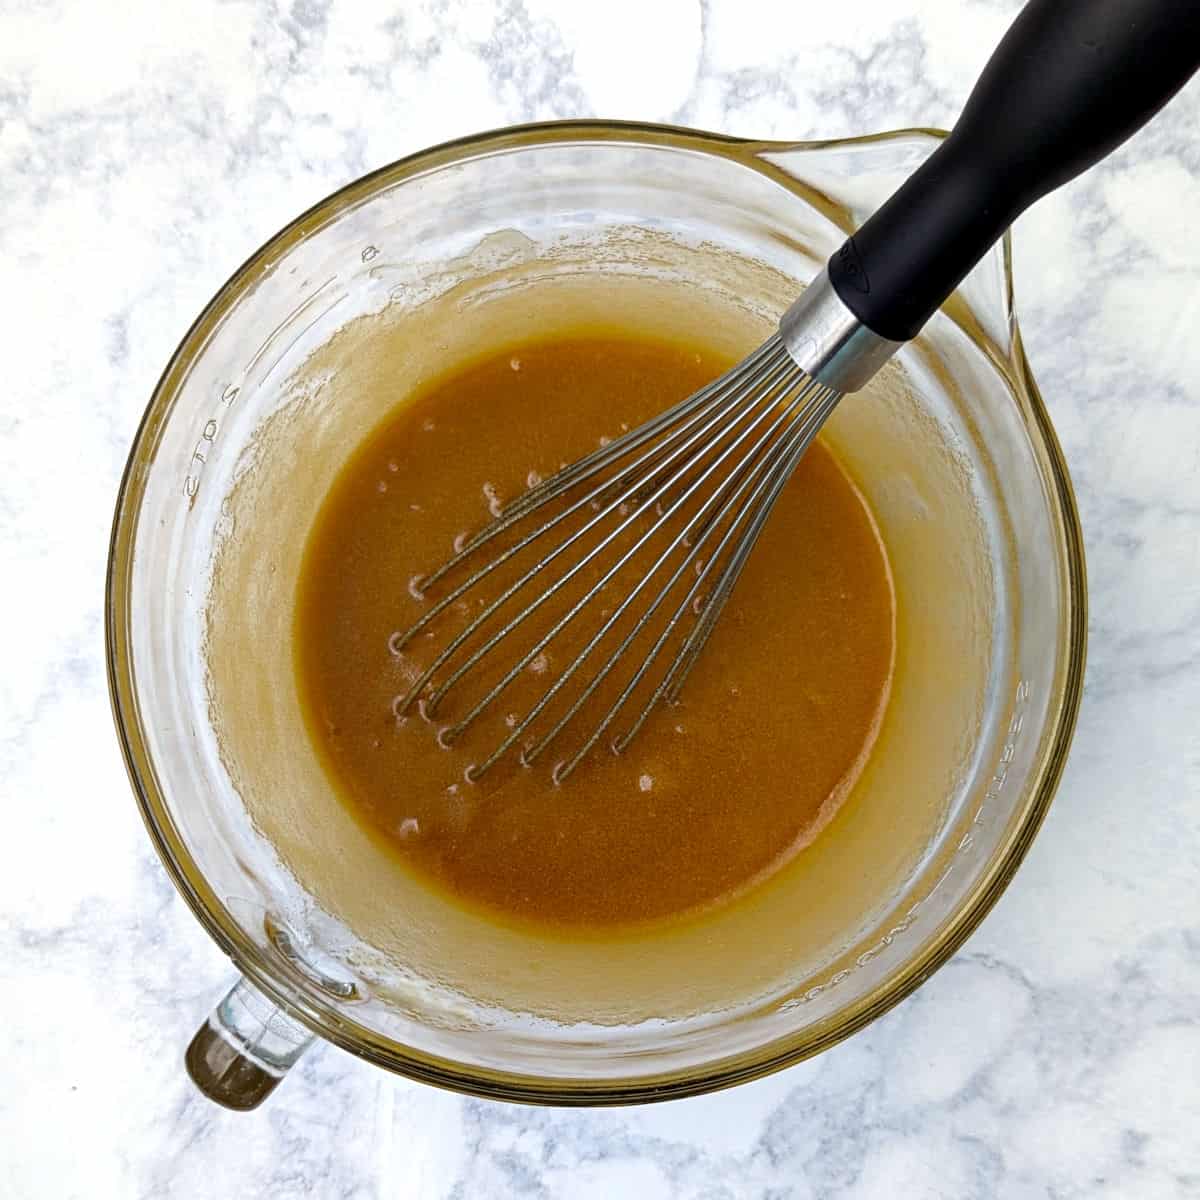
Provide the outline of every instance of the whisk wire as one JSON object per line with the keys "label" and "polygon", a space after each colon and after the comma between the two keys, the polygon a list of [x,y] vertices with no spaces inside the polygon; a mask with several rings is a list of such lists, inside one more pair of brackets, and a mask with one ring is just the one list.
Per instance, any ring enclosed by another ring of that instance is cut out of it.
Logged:
{"label": "whisk wire", "polygon": [[783,488],[798,462],[841,397],[841,393],[825,388],[807,418],[797,425],[788,451],[778,465],[764,498],[718,579],[697,624],[690,632],[663,679],[648,700],[627,732],[614,740],[613,750],[620,753],[640,730],[654,709],[665,698],[670,703],[676,700],[689,673],[706,643]]}
{"label": "whisk wire", "polygon": [[[557,496],[598,473],[611,463],[658,436],[664,429],[681,422],[678,428],[654,447],[652,453],[658,453],[684,434],[756,371],[791,363],[777,333],[773,334],[747,358],[690,396],[639,426],[621,434],[610,442],[557,472],[517,497],[502,509],[501,519],[518,518],[531,508]],[[476,546],[492,535],[488,526],[477,535]],[[646,460],[640,458],[633,467]]]}
{"label": "whisk wire", "polygon": [[[611,742],[614,751],[623,751],[661,701],[673,702],[707,641],[788,478],[841,395],[803,372],[775,333],[741,363],[679,403],[534,485],[510,503],[419,585],[423,595],[486,546],[510,530],[514,537],[388,642],[395,655],[440,614],[529,547],[561,527],[563,531],[531,565],[522,568],[453,635],[393,706],[400,716],[420,697],[422,716],[431,720],[449,693],[549,601],[592,564],[598,575],[547,629],[521,641],[533,641],[459,718],[438,731],[443,746],[453,743],[659,536],[667,540],[627,589],[565,666],[521,717],[509,716],[507,733],[487,756],[467,770],[475,780],[521,742],[520,761],[531,765],[583,711],[662,610],[665,625],[580,745],[554,767],[554,782],[563,782],[593,749],[643,685],[653,688],[626,732]],[[525,736],[577,675],[583,680],[564,707],[530,743]],[[546,584],[490,634],[484,629],[517,594],[541,577]],[[648,674],[693,612],[695,617],[657,684],[647,684]],[[623,620],[632,622],[602,659],[595,652]],[[562,508],[543,519],[545,507],[561,501]],[[690,567],[696,575],[687,587],[680,584]],[[672,611],[662,607],[683,591]],[[448,665],[451,669],[439,683],[432,682]]]}
{"label": "whisk wire", "polygon": [[[596,744],[636,690],[686,613],[692,608],[698,594],[730,542],[763,494],[778,479],[786,480],[811,436],[805,437],[806,425],[788,433],[742,480],[646,611],[567,713],[522,756],[523,763],[532,763],[578,712],[603,680],[618,664],[661,603],[670,593],[705,543],[704,539],[732,513],[723,535],[669,619],[666,626],[620,694],[582,745],[568,758],[557,765],[554,772],[555,783],[564,781]],[[806,398],[816,385],[810,384],[797,399],[797,404]],[[773,504],[776,490],[768,493],[767,505]]]}
{"label": "whisk wire", "polygon": [[[579,711],[614,668],[705,545],[708,537],[719,525],[720,519],[751,485],[756,477],[774,461],[775,448],[765,457],[756,459],[757,452],[769,437],[792,416],[807,394],[806,388],[785,409],[756,446],[744,456],[736,469],[689,520],[582,649],[537,702],[486,760],[472,770],[476,778],[502,757],[576,673],[588,657],[631,606],[636,598],[677,550],[700,525],[704,531],[695,537],[682,560],[617,648],[591,679],[569,708],[541,738],[521,755],[523,764],[530,765]],[[718,507],[723,494],[733,486],[733,494]],[[710,507],[716,511],[716,519],[704,517]],[[655,525],[655,529],[671,517],[669,511]],[[712,560],[702,570],[697,583],[712,566]],[[689,596],[693,595],[697,585],[693,584]]]}
{"label": "whisk wire", "polygon": [[[443,743],[455,741],[484,709],[528,667],[549,644],[678,510],[771,413],[775,394],[767,389],[765,406],[762,392],[756,398],[756,405],[763,409],[703,470],[602,576],[503,677],[459,722],[442,732]],[[426,712],[432,714],[450,689],[513,631],[586,566],[604,552],[617,537],[640,517],[692,468],[689,462],[636,507],[599,543],[589,551],[558,580],[471,655],[434,692],[427,703]],[[780,418],[760,438],[759,446],[772,436]],[[703,512],[715,502],[718,492],[704,500]],[[793,376],[800,373],[792,366]]]}
{"label": "whisk wire", "polygon": [[[728,423],[728,414],[719,411],[652,469],[646,479],[633,483],[508,587],[451,640],[394,706],[398,714],[407,710],[437,672],[508,600],[608,517],[630,501],[634,494],[685,454],[723,422]],[[438,615],[489,574],[582,507],[608,486],[606,482],[524,537],[436,603],[405,633],[393,636],[390,645],[394,655]],[[568,582],[644,512],[644,503],[635,513],[626,516],[593,552],[576,564],[544,594],[503,629],[498,637],[507,635]],[[492,639],[426,701],[426,713],[433,714],[448,688],[487,653],[497,639]],[[763,386],[773,389],[788,372],[797,370],[785,354],[771,360]],[[752,393],[730,401],[730,410],[737,419],[763,402],[763,395]],[[691,470],[694,459],[688,459],[652,497],[656,499]],[[466,550],[450,560],[452,564],[462,561],[466,556]],[[440,578],[449,568],[449,564],[436,573]],[[443,734],[443,740],[452,739],[453,734]]]}
{"label": "whisk wire", "polygon": [[[777,335],[773,335],[748,358],[683,401],[642,425],[623,434],[545,479],[515,498],[501,509],[499,515],[466,541],[462,548],[423,581],[422,590],[432,587],[467,557],[521,520],[527,513],[595,476],[611,463],[656,437],[662,430],[678,424],[677,428],[645,454],[623,468],[573,504],[553,521],[531,534],[513,549],[522,548],[557,523],[645,467],[667,450],[737,389],[747,372],[752,369],[766,369],[790,363]],[[432,612],[425,615],[426,622],[437,614]]]}

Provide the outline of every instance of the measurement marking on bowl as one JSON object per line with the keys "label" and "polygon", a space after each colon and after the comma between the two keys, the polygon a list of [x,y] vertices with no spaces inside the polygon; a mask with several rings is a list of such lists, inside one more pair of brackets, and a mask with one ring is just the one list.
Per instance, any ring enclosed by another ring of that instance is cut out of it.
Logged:
{"label": "measurement marking on bowl", "polygon": [[247,364],[243,374],[248,376],[281,333],[307,308],[319,298],[321,294],[338,278],[336,272],[316,288],[313,293],[291,310],[271,331],[257,349]]}
{"label": "measurement marking on bowl", "polygon": [[[190,508],[194,505],[203,473],[221,426],[220,416],[233,404],[241,390],[241,385],[228,384],[221,395],[217,415],[207,420],[193,451],[183,485],[183,492]],[[336,273],[319,286],[314,293],[293,309],[281,323],[277,325],[257,349],[239,377],[244,383],[269,348],[298,316],[306,311],[326,288],[337,279]],[[264,382],[308,332],[348,297],[349,293],[343,292],[296,332],[265,371],[260,382]]]}
{"label": "measurement marking on bowl", "polygon": [[1015,690],[1013,704],[1013,710],[1008,727],[1008,737],[1001,749],[999,756],[999,765],[973,817],[972,824],[977,825],[980,821],[984,811],[988,804],[998,798],[1006,782],[1010,764],[1014,760],[1018,740],[1024,724],[1024,714],[1031,692],[1030,683],[1026,680],[1020,680]]}
{"label": "measurement marking on bowl", "polygon": [[231,383],[224,388],[218,401],[218,415],[210,418],[206,421],[189,461],[189,469],[184,481],[183,490],[190,509],[194,502],[199,489],[200,480],[210,452],[220,430],[220,422],[219,417],[235,403],[241,391],[240,386]]}
{"label": "measurement marking on bowl", "polygon": [[264,382],[303,337],[307,333],[336,307],[349,297],[349,293],[344,293],[322,310],[310,321],[299,330],[293,338],[289,341],[269,368],[263,374]]}

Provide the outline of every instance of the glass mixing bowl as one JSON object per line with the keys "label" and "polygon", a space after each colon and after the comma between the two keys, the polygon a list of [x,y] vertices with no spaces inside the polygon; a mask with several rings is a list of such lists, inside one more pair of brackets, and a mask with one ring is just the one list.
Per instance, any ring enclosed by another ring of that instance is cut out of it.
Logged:
{"label": "glass mixing bowl", "polygon": [[902,999],[955,951],[1007,885],[1044,816],[1062,769],[1078,709],[1085,651],[1085,582],[1081,535],[1067,470],[1021,347],[1013,309],[1008,241],[995,248],[869,393],[845,399],[826,432],[873,505],[892,556],[898,597],[899,647],[893,698],[869,769],[812,854],[720,916],[666,936],[572,942],[506,931],[452,908],[388,865],[335,802],[303,735],[289,673],[290,618],[298,556],[320,497],[346,453],[382,414],[364,410],[353,382],[371,361],[361,350],[380,329],[408,338],[397,398],[453,354],[551,326],[566,312],[601,317],[615,295],[627,322],[666,333],[700,323],[709,339],[739,353],[761,336],[840,242],[935,146],[939,133],[915,130],[820,144],[759,143],[649,125],[571,122],[496,131],[425,151],[358,180],[296,219],[237,270],[196,321],[166,367],[137,434],[117,501],[107,585],[108,666],[117,727],[145,822],[171,877],[201,922],[244,974],[194,1038],[186,1059],[194,1080],[213,1098],[237,1108],[258,1104],[316,1035],[397,1073],[484,1096],[561,1104],[636,1102],[692,1094],[753,1078],[829,1047]]}

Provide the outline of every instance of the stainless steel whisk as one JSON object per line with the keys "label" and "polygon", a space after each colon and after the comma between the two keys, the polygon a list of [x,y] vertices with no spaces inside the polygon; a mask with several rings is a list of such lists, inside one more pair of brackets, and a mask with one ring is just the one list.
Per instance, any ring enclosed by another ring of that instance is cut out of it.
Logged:
{"label": "stainless steel whisk", "polygon": [[[567,778],[638,694],[641,706],[611,746],[622,752],[659,703],[674,701],[715,626],[774,505],[797,464],[845,392],[859,390],[919,329],[1027,205],[1103,158],[1153,116],[1200,66],[1200,6],[1189,0],[1031,0],[988,62],[952,134],[871,219],[849,238],[781,320],[779,330],[742,362],[693,395],[529,489],[419,585],[425,595],[491,544],[502,547],[433,603],[412,627],[391,637],[395,655],[442,613],[538,542],[544,550],[445,644],[394,707],[400,716],[418,702],[431,720],[451,693],[573,580],[595,581],[438,735],[451,744],[557,639],[598,610],[601,618],[537,701],[511,724],[497,746],[468,772],[475,779],[519,744],[523,763],[535,762],[620,668],[615,691],[573,749],[553,769],[556,783]],[[606,588],[643,560],[648,563],[610,611],[601,607]],[[649,645],[639,657],[631,652],[641,639]]]}
{"label": "stainless steel whisk", "polygon": [[[528,523],[528,531],[434,603],[415,625],[391,641],[395,653],[451,605],[535,541],[547,537],[578,513],[595,510],[581,526],[570,530],[458,632],[395,705],[404,713],[437,674],[517,593],[542,578],[546,586],[458,664],[423,700],[425,716],[434,717],[448,692],[575,576],[594,563],[605,562],[599,578],[463,716],[440,732],[444,744],[455,740],[568,625],[597,603],[605,584],[639,553],[658,541],[664,544],[641,579],[615,607],[540,700],[473,771],[475,777],[497,762],[526,732],[644,592],[653,592],[634,624],[594,672],[566,712],[521,755],[526,764],[534,761],[618,666],[646,624],[665,607],[669,613],[660,636],[582,745],[555,769],[556,780],[565,778],[604,734],[658,658],[680,621],[694,617],[689,632],[630,729],[613,743],[622,750],[660,699],[674,698],[713,627],[781,489],[841,394],[809,377],[796,364],[777,334],[722,377],[657,417],[555,474],[517,499],[420,586],[424,593],[503,532]],[[595,530],[599,540],[582,556],[548,579],[547,574]],[[694,563],[694,578],[681,597],[671,596]],[[552,504],[572,492],[582,492],[559,511],[549,511]],[[631,546],[620,542],[625,532],[632,531]],[[712,582],[700,605],[696,603],[711,576]],[[645,517],[645,530],[634,528]]]}

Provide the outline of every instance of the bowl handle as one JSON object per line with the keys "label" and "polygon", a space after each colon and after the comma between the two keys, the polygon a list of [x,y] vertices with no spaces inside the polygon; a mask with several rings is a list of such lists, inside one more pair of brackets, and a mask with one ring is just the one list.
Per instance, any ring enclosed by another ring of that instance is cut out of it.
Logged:
{"label": "bowl handle", "polygon": [[315,1039],[311,1032],[243,978],[238,980],[195,1034],[186,1051],[185,1064],[192,1081],[206,1097],[227,1108],[245,1112],[255,1108],[264,1101]]}

